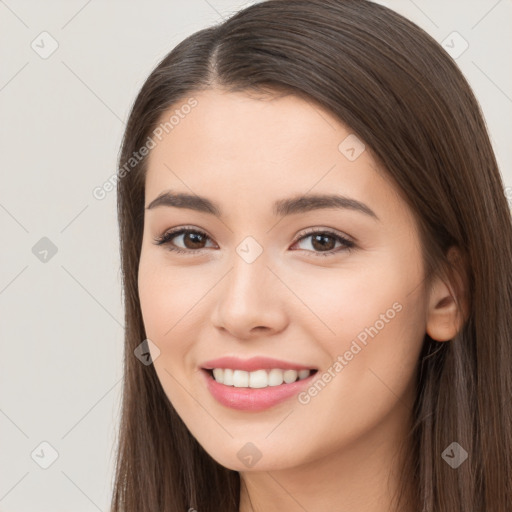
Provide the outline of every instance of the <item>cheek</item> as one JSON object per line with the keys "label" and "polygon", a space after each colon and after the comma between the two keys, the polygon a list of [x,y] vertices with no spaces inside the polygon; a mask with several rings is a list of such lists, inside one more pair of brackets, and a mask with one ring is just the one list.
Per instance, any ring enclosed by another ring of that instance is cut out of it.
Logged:
{"label": "cheek", "polygon": [[370,257],[366,261],[326,272],[317,272],[294,282],[296,294],[303,299],[312,315],[306,314],[310,321],[301,323],[302,327],[309,331],[310,337],[320,344],[333,364],[341,354],[348,363],[343,372],[350,380],[347,384],[356,386],[365,379],[369,385],[372,378],[375,385],[375,376],[371,375],[370,368],[391,384],[400,386],[413,372],[425,333],[425,303],[421,294],[422,271],[418,254],[406,258],[398,251],[384,253]]}
{"label": "cheek", "polygon": [[376,266],[366,266],[363,273],[352,272],[350,276],[330,283],[325,290],[326,296],[337,297],[336,301],[324,301],[324,312],[326,320],[337,334],[327,348],[333,362],[341,355],[344,360],[338,383],[340,390],[347,394],[344,399],[347,406],[357,408],[363,403],[379,404],[383,411],[391,407],[397,398],[405,394],[410,387],[425,334],[425,304],[420,284],[422,278],[421,269],[414,258],[406,261],[398,255],[391,255],[387,258],[382,258]]}
{"label": "cheek", "polygon": [[193,410],[193,403],[189,401],[182,387],[187,381],[187,368],[186,361],[189,345],[187,334],[187,323],[194,298],[200,291],[195,292],[194,280],[186,279],[186,272],[168,269],[156,258],[142,254],[139,267],[138,284],[139,298],[146,336],[159,348],[159,356],[153,359],[154,368],[166,395],[176,409],[182,411],[188,407]]}
{"label": "cheek", "polygon": [[196,370],[194,355],[195,344],[207,313],[205,295],[215,282],[206,266],[171,266],[165,262],[165,255],[151,253],[146,255],[142,254],[139,267],[138,284],[140,304],[146,335],[159,349],[159,356],[154,361],[155,370],[168,397],[176,408],[188,407],[193,409],[194,405],[182,387],[191,377]]}
{"label": "cheek", "polygon": [[[303,302],[292,300],[287,306],[297,303],[311,320],[309,325],[314,328],[316,335],[335,344],[340,341],[354,338],[362,331],[376,323],[380,331],[392,324],[399,325],[405,316],[409,316],[412,310],[419,312],[418,295],[413,291],[419,291],[422,275],[416,260],[412,259],[408,261],[396,254],[389,252],[385,254],[377,254],[351,261],[347,258],[347,264],[336,268],[311,268],[307,270],[297,269],[290,270],[282,269],[283,280]],[[288,311],[293,315],[293,309]],[[415,316],[421,318],[421,314]]]}
{"label": "cheek", "polygon": [[169,313],[169,308],[166,302],[172,299],[172,294],[165,294],[166,284],[163,273],[157,271],[157,267],[152,265],[148,258],[141,257],[139,268],[138,283],[139,297],[142,315],[147,336],[151,339],[153,337],[160,337],[163,333],[164,327],[167,322],[168,317],[165,312]]}
{"label": "cheek", "polygon": [[174,332],[180,328],[180,319],[192,313],[193,309],[200,301],[205,290],[197,270],[192,267],[171,267],[165,264],[159,255],[146,257],[141,255],[138,278],[138,288],[142,314],[147,336],[163,339],[171,339]]}

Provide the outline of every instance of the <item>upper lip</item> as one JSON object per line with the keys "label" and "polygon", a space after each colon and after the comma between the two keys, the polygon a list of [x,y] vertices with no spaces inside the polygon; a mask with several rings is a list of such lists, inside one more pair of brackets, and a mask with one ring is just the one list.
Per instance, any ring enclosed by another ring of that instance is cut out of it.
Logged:
{"label": "upper lip", "polygon": [[242,359],[232,356],[226,356],[216,359],[206,361],[200,365],[204,369],[210,370],[216,368],[225,368],[242,370],[247,371],[253,371],[261,369],[271,369],[275,368],[287,370],[288,369],[296,370],[309,369],[307,370],[316,369],[311,367],[312,366],[261,356],[254,357],[247,359]]}

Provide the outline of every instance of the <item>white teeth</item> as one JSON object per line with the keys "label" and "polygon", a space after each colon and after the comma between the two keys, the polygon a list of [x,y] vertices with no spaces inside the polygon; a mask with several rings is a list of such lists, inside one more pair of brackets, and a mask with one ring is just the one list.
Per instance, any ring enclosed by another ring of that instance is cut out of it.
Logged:
{"label": "white teeth", "polygon": [[282,384],[284,380],[283,375],[283,371],[279,369],[271,369],[268,374],[268,385],[271,386],[275,386],[280,385]]}
{"label": "white teeth", "polygon": [[300,370],[298,373],[299,380],[301,380],[307,378],[310,374],[310,370]]}
{"label": "white teeth", "polygon": [[234,370],[233,375],[233,385],[236,387],[248,387],[249,385],[249,373],[245,371],[239,370]]}
{"label": "white teeth", "polygon": [[223,382],[227,383],[225,384],[228,385],[233,385],[233,370],[229,369],[224,369],[223,374]]}
{"label": "white teeth", "polygon": [[277,386],[286,383],[292,383],[298,380],[302,380],[310,376],[311,371],[306,369],[300,370],[292,370],[272,369],[268,370],[262,369],[250,372],[239,370],[216,368],[213,371],[213,377],[219,383],[229,386],[251,388],[264,388],[270,386]]}
{"label": "white teeth", "polygon": [[266,371],[262,369],[248,373],[248,387],[255,388],[262,388],[268,386],[268,379]]}
{"label": "white teeth", "polygon": [[291,383],[296,381],[298,376],[298,372],[294,370],[286,370],[283,375],[284,381],[286,383]]}

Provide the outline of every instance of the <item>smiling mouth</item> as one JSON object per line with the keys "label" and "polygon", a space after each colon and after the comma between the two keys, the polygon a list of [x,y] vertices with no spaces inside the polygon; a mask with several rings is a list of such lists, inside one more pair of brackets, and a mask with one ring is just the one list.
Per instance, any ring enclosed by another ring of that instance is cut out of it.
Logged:
{"label": "smiling mouth", "polygon": [[306,379],[316,373],[317,369],[288,370],[276,369],[261,369],[249,372],[247,371],[224,368],[202,369],[214,380],[220,384],[237,388],[259,389],[269,387],[273,387],[290,384],[302,380]]}

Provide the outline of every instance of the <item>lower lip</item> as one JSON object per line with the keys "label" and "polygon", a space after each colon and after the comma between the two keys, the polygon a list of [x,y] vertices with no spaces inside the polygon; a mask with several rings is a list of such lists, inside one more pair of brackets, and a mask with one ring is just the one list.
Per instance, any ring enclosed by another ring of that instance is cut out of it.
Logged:
{"label": "lower lip", "polygon": [[207,386],[210,392],[217,401],[223,405],[233,409],[249,411],[259,411],[264,410],[283,402],[299,393],[304,388],[310,385],[317,372],[302,380],[299,380],[292,383],[275,386],[270,386],[263,388],[245,388],[229,386],[219,383],[212,377],[208,371],[202,369],[202,373],[205,377]]}

